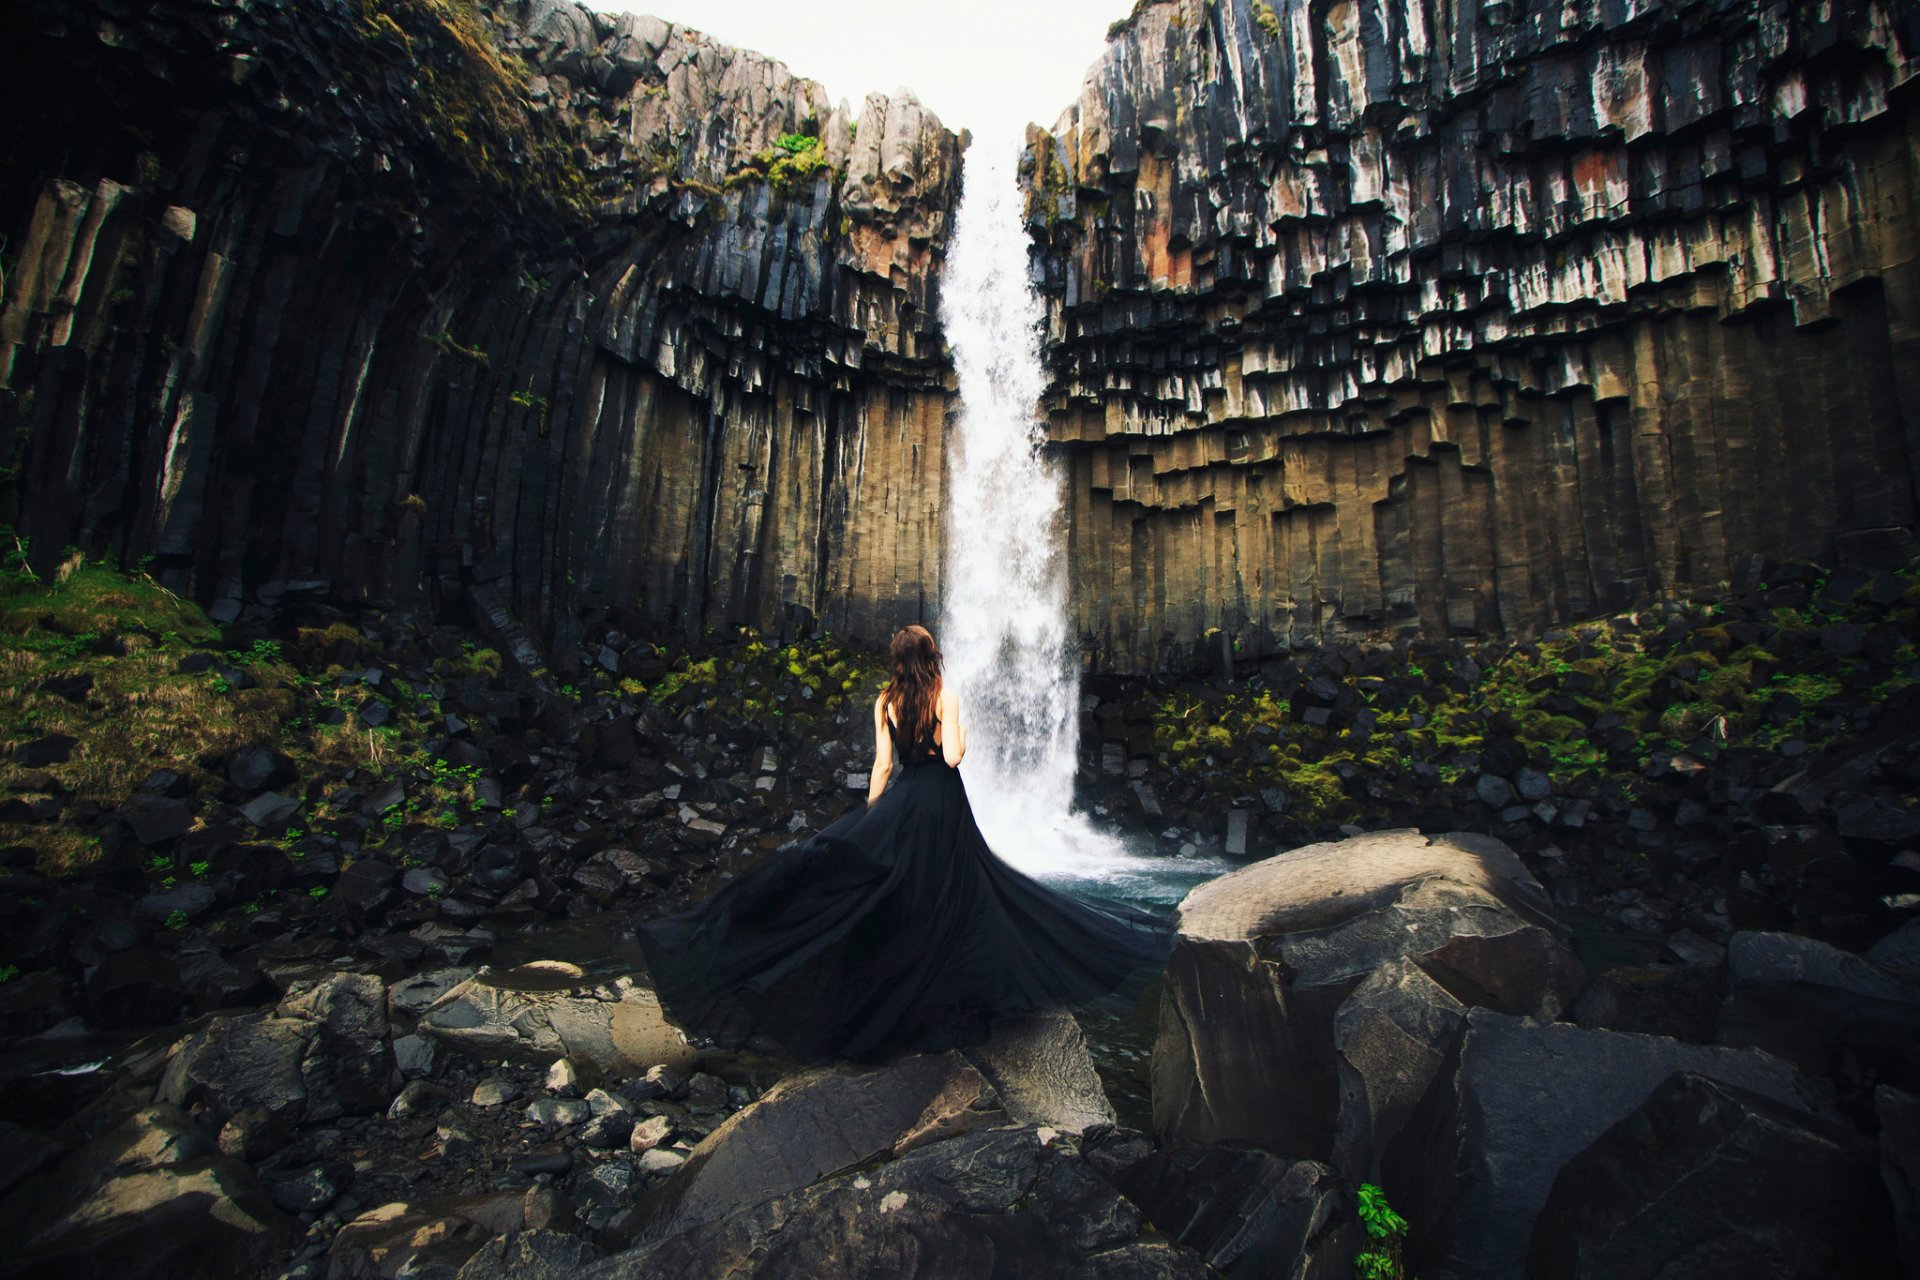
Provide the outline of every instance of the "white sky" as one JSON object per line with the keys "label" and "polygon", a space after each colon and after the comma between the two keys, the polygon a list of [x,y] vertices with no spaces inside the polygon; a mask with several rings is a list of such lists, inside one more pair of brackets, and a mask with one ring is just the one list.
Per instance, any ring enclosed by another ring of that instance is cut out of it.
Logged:
{"label": "white sky", "polygon": [[962,4],[934,4],[919,0],[818,0],[804,4],[788,0],[587,0],[591,7],[607,12],[645,12],[782,61],[797,75],[822,82],[833,100],[847,99],[856,113],[866,93],[908,87],[953,131],[969,127],[982,142],[1018,137],[1028,121],[1048,126],[1078,98],[1083,77],[1104,49],[1106,27],[1132,10],[1132,0],[975,0]]}

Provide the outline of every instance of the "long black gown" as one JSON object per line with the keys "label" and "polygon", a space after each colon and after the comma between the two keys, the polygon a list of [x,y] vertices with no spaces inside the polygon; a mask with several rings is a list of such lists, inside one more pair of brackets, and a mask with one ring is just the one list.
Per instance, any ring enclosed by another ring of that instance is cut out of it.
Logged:
{"label": "long black gown", "polygon": [[889,720],[902,773],[882,796],[812,836],[773,852],[689,911],[640,925],[639,937],[664,1007],[683,1027],[734,1048],[756,1035],[768,1036],[799,1060],[877,1060],[910,1050],[936,1050],[979,1042],[999,1017],[1079,1005],[1116,989],[1138,970],[1163,967],[1171,944],[1172,921],[1123,904],[1083,902],[1051,890],[1010,867],[992,852],[976,824],[959,771],[946,764],[930,728],[920,741],[906,746]]}

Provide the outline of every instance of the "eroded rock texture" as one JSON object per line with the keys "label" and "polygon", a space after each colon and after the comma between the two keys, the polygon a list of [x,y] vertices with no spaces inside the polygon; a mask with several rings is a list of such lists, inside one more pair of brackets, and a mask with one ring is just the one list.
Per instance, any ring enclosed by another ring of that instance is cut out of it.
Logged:
{"label": "eroded rock texture", "polygon": [[777,63],[652,19],[601,15],[564,0],[273,0],[131,6],[111,0],[25,0],[0,15],[0,74],[18,106],[0,137],[8,258],[0,315],[0,403],[22,443],[19,523],[43,558],[65,547],[152,561],[162,581],[218,604],[216,617],[302,589],[473,614],[565,646],[585,620],[624,609],[656,631],[817,618],[849,635],[872,636],[933,610],[948,378],[933,283],[958,192],[958,140],[909,98],[869,98],[856,116]]}
{"label": "eroded rock texture", "polygon": [[1219,627],[1255,654],[1344,634],[1516,632],[1686,582],[1714,582],[1744,553],[1827,558],[1839,533],[1912,524],[1920,433],[1920,351],[1913,62],[1920,24],[1913,6],[1874,0],[1815,5],[1729,0],[1440,3],[1435,0],[1177,0],[1139,5],[1052,134],[1032,129],[1029,215],[1050,310],[1051,435],[1068,456],[1074,612],[1097,666],[1143,670]]}

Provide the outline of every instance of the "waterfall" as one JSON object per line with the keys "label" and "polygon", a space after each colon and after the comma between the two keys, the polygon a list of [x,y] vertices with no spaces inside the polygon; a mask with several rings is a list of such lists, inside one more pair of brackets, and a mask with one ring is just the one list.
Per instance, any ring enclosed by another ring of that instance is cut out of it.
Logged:
{"label": "waterfall", "polygon": [[1028,279],[1028,243],[1016,178],[1017,146],[991,152],[977,142],[967,153],[963,193],[943,285],[942,316],[955,361],[961,406],[949,477],[942,647],[969,726],[968,789],[983,832],[1011,860],[1035,865],[1020,849],[1038,831],[1055,828],[1070,811],[1076,765],[1078,672],[1067,620],[1065,566],[1060,552],[1063,481],[1058,468],[1040,453],[1039,401],[1044,385],[1039,336],[1044,310]]}
{"label": "waterfall", "polygon": [[1045,385],[1040,346],[1044,309],[1029,279],[1028,240],[1016,176],[1020,145],[991,150],[976,141],[967,154],[963,192],[943,283],[942,317],[955,362],[961,404],[957,435],[950,449],[941,643],[948,677],[960,695],[970,743],[962,771],[978,824],[996,853],[1025,872],[1048,880],[1077,882],[1142,900],[1176,901],[1186,882],[1225,869],[1209,861],[1174,870],[1167,858],[1137,853],[1072,809],[1078,749],[1079,705],[1078,659],[1068,617],[1062,468],[1041,452],[1040,400]]}

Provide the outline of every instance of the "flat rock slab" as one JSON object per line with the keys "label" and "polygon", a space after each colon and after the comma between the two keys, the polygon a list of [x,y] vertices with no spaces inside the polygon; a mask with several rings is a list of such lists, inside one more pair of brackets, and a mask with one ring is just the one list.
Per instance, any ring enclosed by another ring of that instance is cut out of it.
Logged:
{"label": "flat rock slab", "polygon": [[[1545,894],[1508,846],[1487,837],[1462,833],[1434,836],[1401,829],[1312,845],[1262,861],[1197,887],[1183,901],[1163,994],[1153,1065],[1154,1129],[1161,1142],[1246,1143],[1292,1158],[1333,1159],[1342,1120],[1337,1010],[1360,984],[1386,965],[1413,964],[1450,1003],[1553,1018],[1570,1003],[1585,977]],[[1437,1064],[1453,1026],[1444,1018],[1423,1016],[1419,1022],[1428,1070]],[[1409,1058],[1360,1054],[1346,1064]],[[1419,1096],[1423,1081],[1398,1089]]]}
{"label": "flat rock slab", "polygon": [[600,984],[556,968],[546,971],[555,981],[518,985],[484,969],[444,993],[421,1013],[418,1029],[452,1046],[485,1056],[507,1056],[542,1065],[561,1055],[591,1063],[602,1072],[616,1076],[637,1075],[658,1064],[689,1071],[701,1056],[666,1019],[656,994],[627,977]]}
{"label": "flat rock slab", "polygon": [[728,1276],[736,1280],[839,1276],[884,1276],[891,1280],[953,1280],[960,1277],[1099,1277],[1104,1280],[1204,1280],[1212,1274],[1198,1253],[1145,1231],[1140,1211],[1094,1172],[1067,1139],[1043,1127],[973,1131],[922,1147],[890,1163],[836,1177],[696,1225],[579,1272],[581,1280],[653,1280],[657,1277]]}
{"label": "flat rock slab", "polygon": [[1832,1117],[1829,1092],[1784,1062],[1757,1050],[1692,1045],[1662,1037],[1538,1023],[1485,1009],[1472,1009],[1452,1055],[1422,1103],[1390,1148],[1383,1164],[1384,1184],[1395,1196],[1395,1207],[1416,1226],[1412,1270],[1433,1280],[1521,1275],[1533,1226],[1563,1165],[1645,1101],[1665,1079],[1683,1070],[1741,1088],[1792,1109]]}
{"label": "flat rock slab", "polygon": [[991,1085],[959,1052],[910,1056],[876,1069],[819,1068],[785,1078],[702,1140],[670,1180],[645,1206],[646,1236],[656,1238],[808,1186],[838,1172],[901,1155],[924,1143],[1008,1120]]}
{"label": "flat rock slab", "polygon": [[968,1055],[992,1084],[1008,1116],[1018,1123],[1050,1126],[1076,1135],[1095,1125],[1113,1124],[1116,1118],[1078,1024],[1071,1014],[1062,1011],[1001,1020],[994,1025],[990,1039]]}
{"label": "flat rock slab", "polygon": [[525,1193],[499,1192],[485,1194],[392,1202],[364,1212],[341,1227],[328,1249],[326,1280],[392,1280],[396,1277],[455,1273],[494,1238],[524,1226]]}
{"label": "flat rock slab", "polygon": [[1643,1103],[1563,1166],[1534,1228],[1526,1275],[1543,1280],[1625,1277],[1743,1280],[1756,1276],[1861,1276],[1898,1274],[1891,1202],[1881,1182],[1877,1147],[1846,1124],[1826,1120],[1701,1076],[1683,1073],[1668,1078]]}

